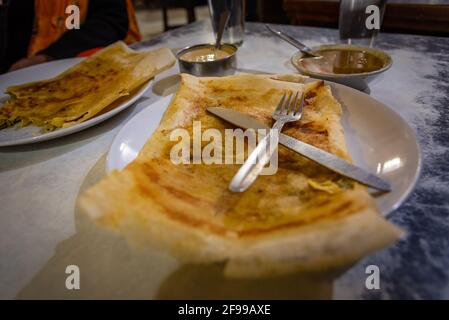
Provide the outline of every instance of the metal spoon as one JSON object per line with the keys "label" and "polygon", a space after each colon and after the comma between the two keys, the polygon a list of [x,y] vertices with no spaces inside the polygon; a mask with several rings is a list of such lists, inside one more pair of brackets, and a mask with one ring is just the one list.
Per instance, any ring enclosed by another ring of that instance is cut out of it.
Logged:
{"label": "metal spoon", "polygon": [[310,56],[316,58],[322,58],[322,56],[314,53],[312,49],[302,43],[290,36],[280,31],[274,29],[266,23],[266,28],[271,32],[280,38],[292,45],[298,49],[303,53],[308,56]]}
{"label": "metal spoon", "polygon": [[220,18],[217,31],[215,47],[216,50],[219,50],[221,46],[221,41],[225,28],[227,25],[231,14],[229,10],[225,10],[220,16]]}

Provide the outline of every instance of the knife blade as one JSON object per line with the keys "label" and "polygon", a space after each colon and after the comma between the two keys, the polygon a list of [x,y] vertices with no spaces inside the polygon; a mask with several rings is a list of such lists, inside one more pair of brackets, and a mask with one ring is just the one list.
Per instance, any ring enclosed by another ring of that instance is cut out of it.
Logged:
{"label": "knife blade", "polygon": [[[331,170],[367,186],[383,191],[391,191],[391,187],[390,183],[376,175],[371,173],[364,169],[350,163],[339,157],[306,143],[281,133],[279,137],[279,143],[309,159]],[[232,124],[245,129],[270,129],[269,127],[252,117],[234,110],[220,107],[208,107],[207,111]]]}

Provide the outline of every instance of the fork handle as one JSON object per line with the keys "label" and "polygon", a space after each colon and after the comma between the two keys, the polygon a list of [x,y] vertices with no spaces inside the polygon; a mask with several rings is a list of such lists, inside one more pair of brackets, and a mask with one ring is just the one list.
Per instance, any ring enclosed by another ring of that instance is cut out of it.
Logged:
{"label": "fork handle", "polygon": [[[267,134],[252,152],[231,181],[229,189],[234,192],[244,192],[255,181],[271,158],[276,151],[279,141],[279,135],[285,122],[277,121],[273,126],[272,130]],[[278,134],[273,134],[274,131]]]}

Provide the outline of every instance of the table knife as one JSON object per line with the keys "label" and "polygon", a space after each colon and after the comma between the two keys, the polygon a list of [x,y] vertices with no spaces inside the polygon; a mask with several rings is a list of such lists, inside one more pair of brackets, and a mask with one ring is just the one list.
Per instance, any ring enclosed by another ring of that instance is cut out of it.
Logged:
{"label": "table knife", "polygon": [[[376,175],[369,172],[337,156],[320,149],[316,147],[281,133],[279,137],[279,143],[307,158],[331,170],[367,186],[383,191],[391,191],[391,187],[390,183]],[[254,118],[246,114],[230,109],[219,107],[208,107],[207,111],[232,124],[245,129],[270,129],[265,124]]]}

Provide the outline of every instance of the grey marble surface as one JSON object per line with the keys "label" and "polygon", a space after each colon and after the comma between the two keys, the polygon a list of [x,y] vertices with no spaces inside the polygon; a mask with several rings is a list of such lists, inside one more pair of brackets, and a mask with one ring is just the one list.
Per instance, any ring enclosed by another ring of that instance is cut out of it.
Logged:
{"label": "grey marble surface", "polygon": [[[240,293],[247,289],[247,298],[259,293],[260,283],[248,289],[241,283],[227,283],[214,270],[205,277],[203,269],[194,270],[180,266],[170,257],[154,252],[135,252],[119,237],[97,230],[80,218],[75,205],[77,197],[90,183],[104,174],[104,158],[115,135],[132,116],[161,98],[154,86],[136,105],[113,118],[88,130],[63,138],[35,145],[0,149],[0,298],[180,298],[211,297],[220,289],[222,294],[214,297],[227,297],[224,293]],[[391,247],[364,259],[332,283],[317,287],[327,295],[336,299],[449,298],[449,82],[449,38],[443,38],[390,34],[380,34],[376,45],[390,52],[395,64],[383,77],[371,84],[371,95],[392,108],[404,118],[416,131],[422,149],[424,162],[421,176],[413,193],[401,207],[390,215],[390,220],[408,230],[407,237]],[[273,37],[259,24],[248,24],[244,43],[238,55],[240,68],[280,73],[296,71],[288,62],[295,49]],[[210,24],[204,22],[189,25],[144,42],[136,47],[145,48],[167,47],[176,48],[213,40]],[[281,27],[311,46],[337,41],[337,30],[283,26]],[[81,290],[69,291],[65,289],[65,267],[72,264],[79,265],[81,270]],[[369,291],[365,287],[365,267],[372,264],[379,265],[381,274],[381,289]],[[296,294],[302,284],[288,280],[283,285],[289,289],[292,297],[302,297]],[[157,77],[156,81],[177,72],[177,66]],[[211,280],[216,280],[219,287],[211,288]]]}

